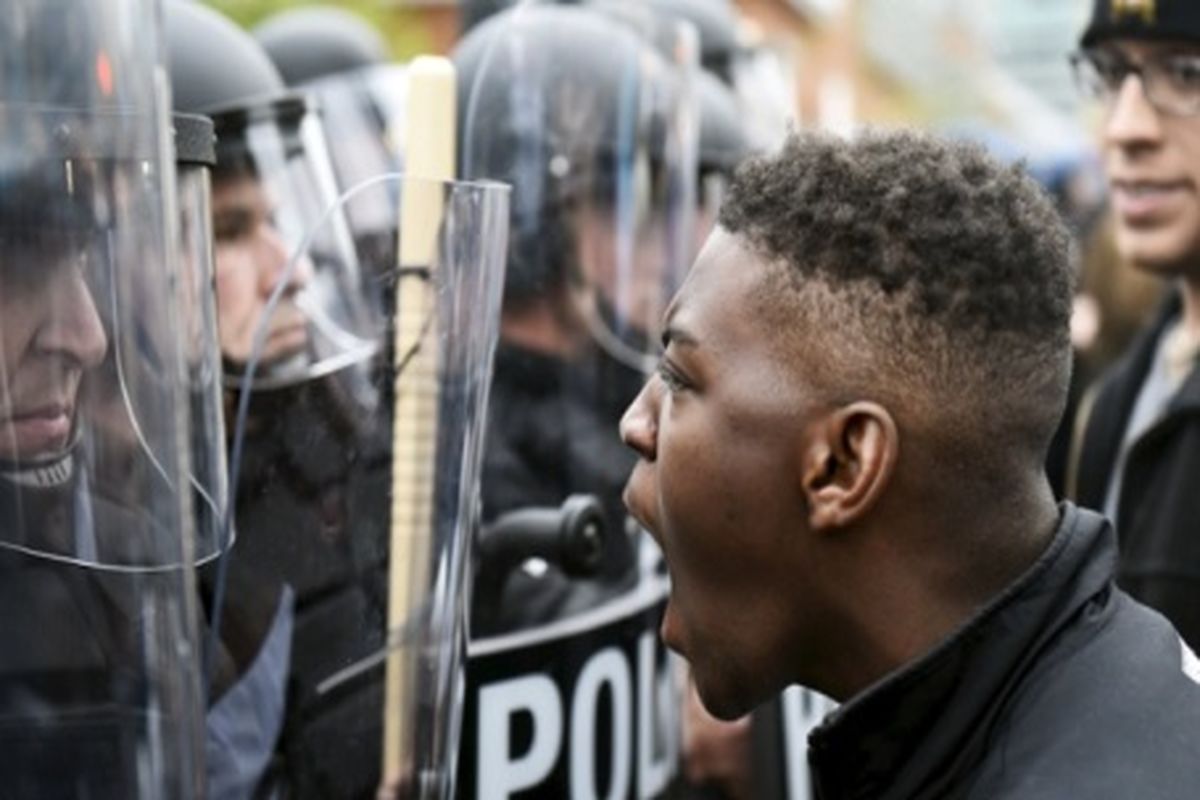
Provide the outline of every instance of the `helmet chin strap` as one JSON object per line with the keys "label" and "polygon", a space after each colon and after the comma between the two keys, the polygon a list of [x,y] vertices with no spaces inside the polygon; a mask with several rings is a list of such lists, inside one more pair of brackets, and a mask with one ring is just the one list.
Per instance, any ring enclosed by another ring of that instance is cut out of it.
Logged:
{"label": "helmet chin strap", "polygon": [[14,460],[0,459],[0,478],[21,487],[48,489],[62,486],[73,478],[75,465],[74,453],[82,436],[77,428],[72,435],[72,439],[64,449],[55,453],[35,457],[30,459]]}

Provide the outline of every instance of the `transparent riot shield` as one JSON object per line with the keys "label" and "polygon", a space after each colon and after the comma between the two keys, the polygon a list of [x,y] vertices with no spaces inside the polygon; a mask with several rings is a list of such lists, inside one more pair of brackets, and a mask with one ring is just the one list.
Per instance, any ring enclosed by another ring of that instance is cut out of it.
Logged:
{"label": "transparent riot shield", "polygon": [[199,766],[202,717],[196,661],[193,560],[205,547],[193,541],[188,485],[187,404],[177,320],[174,186],[156,3],[139,0],[103,0],[83,5],[65,0],[18,0],[7,5],[0,35],[0,415],[0,783],[7,798],[92,797],[192,798],[204,794]]}
{"label": "transparent riot shield", "polygon": [[[390,175],[356,188],[324,212],[280,268],[274,297],[264,306],[245,371],[231,394],[232,459],[237,540],[202,576],[216,640],[210,725],[233,732],[265,707],[274,719],[258,720],[259,771],[250,790],[301,798],[368,798],[384,785],[398,797],[443,798],[452,790],[460,707],[466,587],[483,410],[497,326],[508,216],[508,188],[492,184],[421,181]],[[354,332],[365,343],[356,362],[265,387],[256,376],[267,350],[292,274],[329,255],[314,248],[341,230],[350,242],[361,242],[346,214],[383,183],[397,224],[411,204],[434,209],[431,228],[414,232],[400,225],[397,251],[404,255],[408,238],[427,241],[421,257],[384,265],[353,249],[343,253],[377,278],[346,303],[372,309],[369,325]],[[383,774],[385,731],[396,748],[388,781]],[[217,267],[218,297],[229,300]]]}
{"label": "transparent riot shield", "polygon": [[617,422],[656,364],[663,311],[689,265],[695,198],[695,127],[689,62],[633,24],[586,7],[524,2],[473,27],[453,54],[459,73],[461,167],[465,177],[502,180],[513,185],[510,246],[481,485],[483,521],[473,594],[461,782],[468,795],[652,797],[664,793],[675,767],[679,731],[667,655],[655,635],[667,590],[620,500],[633,459],[619,439]]}

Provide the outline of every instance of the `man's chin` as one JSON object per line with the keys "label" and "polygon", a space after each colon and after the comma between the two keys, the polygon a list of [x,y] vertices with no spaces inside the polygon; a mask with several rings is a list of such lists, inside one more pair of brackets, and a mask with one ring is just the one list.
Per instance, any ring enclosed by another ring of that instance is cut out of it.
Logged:
{"label": "man's chin", "polygon": [[691,662],[694,683],[701,701],[708,713],[720,720],[731,722],[741,718],[751,711],[756,704],[748,701],[746,693],[734,690],[730,682],[714,679],[710,676],[706,676],[702,665]]}
{"label": "man's chin", "polygon": [[1194,244],[1183,241],[1167,232],[1153,232],[1122,230],[1117,233],[1117,250],[1122,258],[1136,269],[1147,274],[1165,279],[1192,276],[1200,277],[1200,241]]}

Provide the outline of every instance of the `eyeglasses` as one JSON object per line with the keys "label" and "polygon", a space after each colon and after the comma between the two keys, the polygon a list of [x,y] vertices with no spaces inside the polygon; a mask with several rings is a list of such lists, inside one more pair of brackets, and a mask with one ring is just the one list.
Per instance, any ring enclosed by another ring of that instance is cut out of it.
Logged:
{"label": "eyeglasses", "polygon": [[1176,53],[1152,56],[1136,63],[1111,50],[1095,49],[1073,53],[1070,58],[1076,81],[1082,92],[1105,103],[1111,103],[1130,75],[1137,75],[1146,99],[1155,110],[1163,114],[1177,116],[1191,116],[1200,114],[1200,55]]}

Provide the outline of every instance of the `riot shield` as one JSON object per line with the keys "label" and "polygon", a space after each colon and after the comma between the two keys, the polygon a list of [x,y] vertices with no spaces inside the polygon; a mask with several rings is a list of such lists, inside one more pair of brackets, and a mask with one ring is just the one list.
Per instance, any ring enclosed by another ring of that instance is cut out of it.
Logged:
{"label": "riot shield", "polygon": [[[348,232],[345,242],[363,242],[344,212],[382,183],[397,223],[412,205],[436,209],[424,256],[389,266],[371,261],[371,252],[344,251],[377,280],[362,284],[357,302],[372,310],[371,326],[357,333],[366,344],[358,361],[283,384],[263,386],[253,373],[262,365],[253,349],[241,381],[230,393],[238,414],[231,422],[237,541],[203,576],[222,661],[214,667],[214,716],[232,732],[270,696],[277,719],[268,723],[255,790],[302,798],[371,798],[383,783],[400,798],[442,798],[453,789],[461,681],[466,568],[474,511],[481,418],[496,331],[507,225],[507,189],[498,185],[424,181],[391,175],[360,187],[326,211],[282,267],[279,301],[292,271],[331,255],[310,249],[333,229]],[[268,343],[278,305],[270,302],[259,323],[257,345]],[[400,225],[397,253],[407,253],[406,240],[423,236]],[[383,772],[386,734],[396,751]]]}
{"label": "riot shield", "polygon": [[[510,246],[481,485],[484,522],[472,607],[462,784],[471,797],[501,787],[535,796],[656,796],[673,774],[678,731],[667,655],[655,635],[665,593],[644,536],[629,521],[619,497],[633,460],[618,439],[617,422],[656,362],[662,313],[688,265],[694,209],[695,143],[690,64],[675,62],[633,26],[586,8],[524,2],[473,27],[454,53],[460,84],[462,170],[465,177],[498,179],[513,184]],[[579,494],[595,502],[602,531],[599,559],[580,562],[568,541],[576,519]],[[532,509],[561,509],[559,526],[537,524]]]}
{"label": "riot shield", "polygon": [[156,3],[142,0],[103,0],[85,5],[61,0],[8,3],[0,40],[0,487],[0,781],[8,798],[93,797],[192,798],[203,794],[199,749],[202,715],[195,660],[193,560],[212,544],[193,541],[188,468],[186,392],[177,319],[174,183]]}

